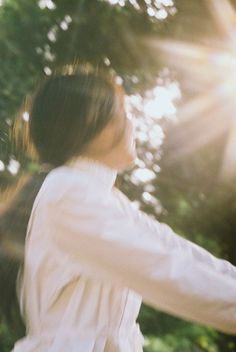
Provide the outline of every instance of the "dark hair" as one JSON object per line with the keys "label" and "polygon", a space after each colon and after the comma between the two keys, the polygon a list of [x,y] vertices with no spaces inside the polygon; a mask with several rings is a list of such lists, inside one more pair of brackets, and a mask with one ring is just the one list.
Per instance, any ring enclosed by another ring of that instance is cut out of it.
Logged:
{"label": "dark hair", "polygon": [[[72,157],[82,154],[89,143],[106,125],[109,121],[115,117],[122,104],[120,96],[122,89],[115,83],[115,79],[99,70],[77,69],[72,72],[61,72],[45,78],[41,81],[31,100],[28,127],[29,139],[33,145],[37,154],[37,160],[43,164],[49,164],[49,170],[37,172],[27,180],[16,194],[0,216],[0,237],[1,241],[0,250],[0,283],[1,287],[0,294],[0,307],[1,319],[6,321],[15,328],[15,311],[18,306],[16,286],[16,280],[19,273],[19,267],[23,268],[24,252],[24,246],[28,223],[35,198],[50,169],[62,165]],[[113,146],[119,141],[125,130],[114,142]]]}

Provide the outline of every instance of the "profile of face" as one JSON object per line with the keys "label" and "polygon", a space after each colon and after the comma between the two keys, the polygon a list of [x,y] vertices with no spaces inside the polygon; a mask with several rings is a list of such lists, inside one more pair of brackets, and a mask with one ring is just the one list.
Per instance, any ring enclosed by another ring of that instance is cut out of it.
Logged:
{"label": "profile of face", "polygon": [[128,117],[122,104],[120,108],[115,115],[97,136],[91,141],[86,150],[84,154],[95,159],[99,160],[103,162],[109,166],[118,170],[118,171],[122,171],[127,168],[131,167],[135,164],[135,160],[137,156],[136,152],[135,135],[135,128],[132,119]]}

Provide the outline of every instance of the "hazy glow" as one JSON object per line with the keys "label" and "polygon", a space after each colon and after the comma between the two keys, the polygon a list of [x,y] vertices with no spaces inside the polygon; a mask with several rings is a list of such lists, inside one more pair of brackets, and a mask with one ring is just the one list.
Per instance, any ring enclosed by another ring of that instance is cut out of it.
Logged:
{"label": "hazy glow", "polygon": [[0,172],[4,171],[5,169],[5,165],[2,161],[1,159],[0,162]]}
{"label": "hazy glow", "polygon": [[224,155],[224,157],[222,165],[220,177],[225,179],[225,177],[235,179],[236,171],[236,119],[235,119],[232,124],[231,132],[230,132],[227,144],[225,148]]}
{"label": "hazy glow", "polygon": [[234,7],[232,5],[229,0],[218,0],[216,1],[210,0],[208,4],[209,8],[217,26],[221,31],[221,32],[225,38],[231,40],[235,41],[235,24],[236,16]]}
{"label": "hazy glow", "polygon": [[117,4],[121,6],[124,6],[125,5],[125,1],[127,0],[106,0],[112,5],[116,5]]}
{"label": "hazy glow", "polygon": [[148,192],[144,191],[146,192],[143,192],[142,197],[145,202],[149,204],[156,205],[158,204],[158,200],[154,197]]}
{"label": "hazy glow", "polygon": [[49,67],[45,66],[44,69],[45,74],[49,76],[50,75],[52,74],[52,71]]}
{"label": "hazy glow", "polygon": [[141,111],[146,116],[151,118],[158,119],[162,118],[165,116],[170,116],[176,113],[175,101],[181,99],[181,92],[179,86],[177,82],[172,82],[166,86],[162,86],[158,85],[151,90],[146,91],[142,98],[139,94],[127,96],[126,99],[127,109],[130,110],[129,106]]}
{"label": "hazy glow", "polygon": [[156,12],[156,18],[158,19],[162,19],[162,20],[166,18],[167,18],[168,14],[168,12],[163,8],[164,9],[160,9],[160,10]]}
{"label": "hazy glow", "polygon": [[10,160],[10,161],[7,167],[8,170],[11,174],[16,175],[18,172],[20,168],[20,164],[17,160],[11,159]]}
{"label": "hazy glow", "polygon": [[105,57],[104,60],[104,62],[106,66],[110,66],[111,63],[108,57]]}
{"label": "hazy glow", "polygon": [[63,20],[63,21],[60,22],[60,26],[62,30],[66,31],[68,28],[69,27],[67,22]]}
{"label": "hazy glow", "polygon": [[5,119],[7,120],[5,120],[8,125],[11,126],[13,122],[12,119],[8,118]]}
{"label": "hazy glow", "polygon": [[[162,20],[166,19],[168,15],[174,15],[177,11],[176,7],[174,5],[174,1],[170,0],[157,0],[153,1],[149,0],[145,0],[146,6],[146,11],[149,16],[157,20]],[[122,7],[124,7],[127,2],[128,2],[139,12],[141,8],[137,0],[102,0],[107,2],[111,5],[118,5]]]}
{"label": "hazy glow", "polygon": [[[140,181],[144,183],[149,181],[153,180],[156,176],[154,172],[146,168],[139,168],[135,170],[134,170],[132,174],[132,178],[135,179],[136,179],[136,181]],[[134,182],[136,183],[138,182]]]}
{"label": "hazy glow", "polygon": [[55,60],[55,55],[51,52],[51,48],[50,45],[46,44],[44,46],[44,51],[43,53],[45,60],[52,62]]}
{"label": "hazy glow", "polygon": [[166,87],[162,86],[158,86],[151,91],[146,92],[146,97],[144,104],[144,113],[149,116],[158,119],[164,116],[168,116],[176,114],[176,108],[174,104],[174,100],[181,97],[181,93],[179,88],[177,82],[173,82],[173,83]]}
{"label": "hazy glow", "polygon": [[145,165],[144,161],[140,159],[137,157],[135,161],[135,163],[138,167],[143,168],[145,167]]}
{"label": "hazy glow", "polygon": [[132,202],[132,204],[135,209],[139,209],[141,204],[138,200],[136,200]]}
{"label": "hazy glow", "polygon": [[[218,138],[228,131],[230,132],[222,166],[222,177],[226,177],[230,174],[230,170],[234,170],[231,175],[236,174],[236,159],[234,156],[236,148],[236,138],[234,117],[236,106],[236,32],[235,28],[236,20],[236,12],[229,0],[207,0],[206,2],[210,14],[215,22],[217,37],[212,41],[205,36],[205,41],[210,45],[195,44],[185,42],[169,40],[150,40],[153,49],[156,48],[166,54],[166,60],[178,71],[186,85],[189,85],[192,92],[199,92],[178,109],[178,121],[184,121],[191,120],[191,128],[183,134],[181,140],[176,141],[178,148],[173,149],[172,159],[180,158],[184,155],[189,154]],[[152,110],[155,110],[155,105],[153,102],[146,105],[146,110],[152,116]],[[174,113],[175,107],[169,104],[169,111]],[[165,101],[165,94],[162,100]],[[162,112],[160,106],[160,116]],[[220,30],[221,36],[218,35]]]}
{"label": "hazy glow", "polygon": [[148,131],[148,138],[149,142],[152,146],[152,147],[156,148],[162,145],[164,138],[164,133],[162,129],[159,125],[154,125],[150,131]]}
{"label": "hazy glow", "polygon": [[57,26],[53,26],[47,34],[48,39],[52,42],[56,42],[57,38],[57,34],[58,28]]}
{"label": "hazy glow", "polygon": [[66,14],[64,19],[68,24],[72,22],[72,20],[71,16],[67,14],[67,16]]}
{"label": "hazy glow", "polygon": [[55,3],[51,0],[39,0],[38,2],[38,6],[42,9],[49,8],[47,9],[54,10],[56,7]]}
{"label": "hazy glow", "polygon": [[[135,127],[136,139],[141,142],[148,143],[150,147],[155,148],[160,147],[164,139],[164,133],[157,121],[165,117],[174,119],[176,110],[175,103],[181,96],[181,92],[177,82],[172,82],[167,85],[158,85],[152,89],[145,92],[142,96],[138,94],[127,96],[125,101],[126,105],[127,116],[136,117],[132,119]],[[160,77],[157,81],[160,81]]]}
{"label": "hazy glow", "polygon": [[115,80],[118,85],[122,85],[123,84],[123,80],[122,77],[118,76],[116,76]]}
{"label": "hazy glow", "polygon": [[24,121],[28,122],[29,120],[29,114],[26,110],[24,113],[23,111],[22,117]]}
{"label": "hazy glow", "polygon": [[140,8],[140,7],[137,1],[138,0],[129,0],[129,1],[138,11]]}
{"label": "hazy glow", "polygon": [[70,15],[65,15],[64,20],[61,21],[60,24],[61,29],[65,31],[68,30],[69,26],[72,21],[72,19]]}

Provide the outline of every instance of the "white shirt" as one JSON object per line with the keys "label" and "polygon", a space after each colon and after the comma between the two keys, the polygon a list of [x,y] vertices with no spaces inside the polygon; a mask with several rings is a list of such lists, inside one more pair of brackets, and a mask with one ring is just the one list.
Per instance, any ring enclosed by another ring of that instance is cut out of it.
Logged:
{"label": "white shirt", "polygon": [[174,233],[168,225],[158,222],[140,210],[136,209],[133,204],[121,191],[114,187],[117,171],[97,161],[83,157],[78,157],[72,161],[51,171],[47,176],[34,202],[27,230],[24,267],[18,278],[18,294],[21,311],[26,321],[27,336],[17,341],[12,352],[141,352],[144,340],[136,321],[142,300],[155,308],[191,321],[209,325],[223,332],[234,334],[236,330],[236,268],[227,261],[217,258],[201,247]]}

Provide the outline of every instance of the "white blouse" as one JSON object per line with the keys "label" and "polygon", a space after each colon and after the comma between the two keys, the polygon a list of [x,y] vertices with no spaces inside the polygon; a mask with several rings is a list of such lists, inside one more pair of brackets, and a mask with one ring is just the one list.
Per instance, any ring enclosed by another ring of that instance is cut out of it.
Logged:
{"label": "white blouse", "polygon": [[140,210],[136,209],[133,204],[121,191],[114,187],[117,171],[97,161],[81,156],[66,164],[52,170],[47,176],[34,202],[27,230],[24,266],[18,275],[17,290],[21,312],[26,324],[27,335],[16,342],[12,352],[143,352],[144,339],[136,321],[142,300],[155,308],[191,321],[209,325],[223,332],[232,334],[236,334],[236,268],[226,260],[218,259],[200,246],[174,233],[168,225],[158,222]]}

